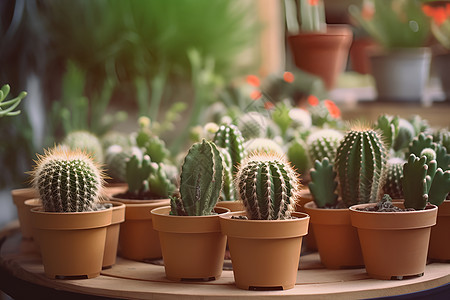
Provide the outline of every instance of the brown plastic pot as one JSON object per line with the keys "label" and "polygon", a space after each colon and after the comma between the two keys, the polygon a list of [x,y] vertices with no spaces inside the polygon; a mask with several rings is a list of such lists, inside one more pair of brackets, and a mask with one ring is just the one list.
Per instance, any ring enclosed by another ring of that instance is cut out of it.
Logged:
{"label": "brown plastic pot", "polygon": [[254,220],[232,219],[232,216],[246,215],[244,212],[234,212],[227,215],[220,216],[220,220],[222,231],[227,237],[231,255],[235,283],[237,287],[245,290],[262,289],[291,289],[295,286],[302,242],[302,237],[306,235],[308,231],[309,216],[303,213],[295,212],[291,214],[297,218],[285,220]]}
{"label": "brown plastic pot", "polygon": [[26,208],[24,211],[24,216],[27,221],[27,226],[31,226],[30,232],[31,230],[32,237],[31,237],[36,247],[37,252],[40,252],[39,248],[39,244],[37,240],[36,233],[36,229],[32,226],[31,219],[32,218],[31,213],[31,209],[42,206],[42,202],[39,198],[35,198],[33,199],[29,199],[24,202],[24,204]]}
{"label": "brown plastic pot", "polygon": [[436,225],[431,228],[431,232],[429,248],[428,256],[430,259],[442,261],[450,261],[450,200],[445,200],[442,204],[438,206],[437,219]]}
{"label": "brown plastic pot", "polygon": [[92,278],[98,276],[102,269],[102,264],[105,245],[107,226],[111,225],[112,209],[88,212],[64,213],[44,212],[42,207],[38,207],[31,210],[32,223],[34,227],[41,251],[42,259],[46,276],[50,278],[69,277],[83,277]]}
{"label": "brown plastic pot", "polygon": [[364,263],[357,231],[352,225],[350,215],[349,209],[328,209],[318,208],[314,202],[308,202],[305,206],[306,213],[310,215],[312,225],[313,224],[315,232],[314,232],[321,261],[324,266],[329,269],[337,269],[363,267]]}
{"label": "brown plastic pot", "polygon": [[215,208],[217,215],[199,216],[179,216],[169,215],[170,211],[170,205],[152,210],[155,230],[159,231],[159,236],[161,244],[166,276],[170,280],[176,281],[187,280],[214,280],[219,278],[222,273],[226,242],[226,236],[221,233],[219,215],[223,215],[229,213],[228,209],[219,207]]}
{"label": "brown plastic pot", "polygon": [[171,200],[167,199],[153,200],[132,200],[110,197],[111,202],[112,201],[120,202],[125,204],[125,221],[121,224],[118,253],[121,257],[132,260],[141,261],[160,259],[162,256],[161,248],[157,231],[154,230],[153,219],[151,211],[156,208],[169,205]]}
{"label": "brown plastic pot", "polygon": [[[361,204],[350,207],[351,224],[357,228],[367,273],[373,278],[378,279],[401,279],[406,276],[410,276],[423,275],[426,266],[427,256],[431,227],[436,224],[437,212],[437,207],[433,205],[429,205],[423,210],[403,212],[373,212],[356,210],[360,208],[372,207],[376,204]],[[402,203],[393,203],[398,207],[403,207]]]}
{"label": "brown plastic pot", "polygon": [[24,239],[32,239],[32,228],[28,213],[29,207],[26,207],[24,202],[29,199],[38,198],[39,196],[38,192],[33,188],[23,188],[21,189],[15,189],[11,191],[11,194],[13,202],[16,205],[19,223],[21,232]]}
{"label": "brown plastic pot", "polygon": [[105,247],[103,258],[102,268],[104,269],[112,267],[116,262],[118,246],[120,231],[120,226],[125,220],[125,204],[119,202],[111,201],[105,202],[113,204],[112,211],[112,217],[111,224],[107,228]]}
{"label": "brown plastic pot", "polygon": [[245,209],[244,205],[243,205],[242,201],[219,201],[218,203],[217,201],[216,207],[223,207],[228,209],[232,212],[239,211],[244,211]]}
{"label": "brown plastic pot", "polygon": [[[302,190],[300,194],[299,201],[297,202],[296,211],[299,212],[306,213],[306,211],[304,207],[306,203],[313,201],[313,197],[308,188]],[[311,251],[317,251],[317,243],[315,238],[313,224],[310,222],[309,224],[308,233],[304,238],[304,242],[307,249]]]}
{"label": "brown plastic pot", "polygon": [[350,47],[353,37],[353,33],[349,26],[345,25],[328,25],[326,33],[302,33],[287,37],[293,54],[295,65],[302,70],[318,76],[323,79],[325,86],[328,90],[334,88],[337,77],[345,69]]}

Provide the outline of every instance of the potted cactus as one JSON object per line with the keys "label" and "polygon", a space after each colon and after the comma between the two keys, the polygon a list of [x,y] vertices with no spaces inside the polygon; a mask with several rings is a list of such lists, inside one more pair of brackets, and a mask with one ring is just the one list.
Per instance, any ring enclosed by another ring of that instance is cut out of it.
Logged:
{"label": "potted cactus", "polygon": [[242,289],[291,289],[295,285],[302,241],[302,237],[307,234],[308,229],[309,217],[305,214],[294,211],[300,190],[298,175],[284,158],[275,154],[255,153],[246,158],[239,167],[235,182],[240,197],[245,207],[245,212],[233,212],[228,215],[220,216],[222,232],[227,235],[236,286]]}
{"label": "potted cactus", "polygon": [[156,208],[151,211],[154,223],[154,227],[159,233],[160,240],[165,269],[166,277],[171,280],[178,281],[185,279],[192,280],[213,280],[221,277],[226,243],[226,238],[220,231],[219,215],[230,211],[225,208],[215,207],[220,195],[223,183],[223,164],[222,157],[216,145],[203,139],[202,142],[196,143],[190,148],[182,166],[179,196],[171,197],[170,206]]}
{"label": "potted cactus", "polygon": [[38,191],[43,206],[32,209],[32,225],[36,229],[37,239],[40,247],[46,276],[52,278],[79,276],[91,278],[99,275],[101,271],[105,246],[107,227],[111,224],[112,216],[112,209],[100,204],[100,197],[103,183],[102,172],[89,156],[80,151],[73,151],[56,147],[45,151],[44,156],[39,156],[32,174],[33,185]]}
{"label": "potted cactus", "polygon": [[320,162],[316,160],[314,168],[310,171],[312,182],[308,185],[315,202],[310,202],[305,205],[306,212],[310,215],[321,261],[327,268],[336,269],[341,268],[362,266],[364,264],[357,232],[351,224],[349,207],[359,203],[376,202],[381,191],[380,177],[385,168],[386,158],[385,148],[378,133],[372,129],[359,126],[354,126],[344,137],[337,148],[334,164],[326,157]]}
{"label": "potted cactus", "polygon": [[[450,171],[444,171],[437,167],[434,152],[426,151],[420,158],[412,153],[403,167],[402,185],[404,202],[391,203],[389,195],[384,195],[382,203],[374,204],[356,205],[350,208],[352,224],[357,227],[367,272],[371,277],[379,279],[401,279],[407,276],[423,275],[425,268],[430,237],[431,227],[436,224],[437,214],[437,208],[434,204],[441,204],[450,190]],[[386,256],[386,252],[391,254]]]}

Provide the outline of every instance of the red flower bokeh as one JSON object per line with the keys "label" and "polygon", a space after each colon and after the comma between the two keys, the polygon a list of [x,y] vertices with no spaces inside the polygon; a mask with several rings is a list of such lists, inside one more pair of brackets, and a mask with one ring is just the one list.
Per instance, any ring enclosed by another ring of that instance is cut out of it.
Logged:
{"label": "red flower bokeh", "polygon": [[328,110],[330,114],[333,118],[338,118],[341,116],[341,112],[340,110],[334,102],[330,100],[324,100],[324,104],[325,106]]}
{"label": "red flower bokeh", "polygon": [[251,85],[255,87],[259,87],[260,85],[260,80],[257,76],[253,75],[248,75],[246,78],[246,82]]}
{"label": "red flower bokeh", "polygon": [[295,78],[293,74],[290,72],[284,72],[283,77],[283,78],[286,82],[291,83],[293,82]]}
{"label": "red flower bokeh", "polygon": [[310,105],[313,106],[317,106],[319,103],[319,101],[317,97],[313,95],[309,95],[311,96],[308,96],[307,100]]}

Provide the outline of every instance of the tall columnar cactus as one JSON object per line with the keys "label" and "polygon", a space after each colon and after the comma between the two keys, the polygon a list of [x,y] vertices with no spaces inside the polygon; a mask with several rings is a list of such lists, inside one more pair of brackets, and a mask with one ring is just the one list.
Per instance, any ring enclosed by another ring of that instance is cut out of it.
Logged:
{"label": "tall columnar cactus", "polygon": [[245,155],[244,145],[244,140],[240,131],[235,125],[229,124],[227,125],[221,125],[215,135],[213,142],[219,147],[225,148],[229,153],[231,157],[232,163],[232,173],[234,174],[236,173],[238,164],[240,164]]}
{"label": "tall columnar cactus", "polygon": [[382,115],[378,117],[375,127],[377,129],[380,131],[387,149],[391,149],[393,147],[394,143],[399,131],[399,117],[397,116]]}
{"label": "tall columnar cactus", "polygon": [[309,154],[312,161],[322,161],[326,156],[333,165],[338,146],[344,135],[341,132],[334,129],[323,129],[313,133],[308,137],[306,142],[308,146]]}
{"label": "tall columnar cactus", "polygon": [[376,202],[381,198],[381,187],[382,189],[381,177],[386,164],[386,155],[384,146],[378,133],[371,129],[355,128],[347,133],[337,149],[336,159],[335,164],[340,186],[340,194],[345,205],[349,207],[353,205],[361,203]]}
{"label": "tall columnar cactus", "polygon": [[176,215],[198,216],[203,215],[210,215],[214,213],[213,209],[219,198],[223,183],[223,163],[221,155],[217,147],[213,142],[209,142],[203,139],[201,143],[197,143],[192,146],[185,158],[181,173],[181,179],[179,191],[181,198],[175,197],[171,198],[171,214]]}
{"label": "tall columnar cactus", "polygon": [[428,168],[426,164],[426,157],[422,156],[421,158],[417,157],[412,153],[403,167],[403,174],[402,181],[404,200],[405,198],[404,204],[406,208],[424,209],[428,200],[427,187],[426,177]]}
{"label": "tall columnar cactus", "polygon": [[313,168],[310,173],[311,177],[311,181],[308,186],[312,195],[317,206],[321,208],[326,207],[332,207],[336,205],[338,201],[338,195],[336,192],[337,186],[338,184],[336,180],[336,173],[333,169],[333,165],[328,161],[330,160],[326,157],[320,162],[316,160]]}
{"label": "tall columnar cactus", "polygon": [[73,150],[79,149],[88,153],[99,163],[103,163],[104,159],[103,148],[101,143],[97,136],[87,131],[73,131],[68,134],[63,140],[62,144],[67,146]]}
{"label": "tall columnar cactus", "polygon": [[239,192],[240,198],[243,202],[249,219],[270,220],[284,219],[289,218],[291,213],[295,208],[297,200],[299,196],[300,186],[298,175],[290,165],[283,157],[273,154],[255,153],[245,159],[241,165],[236,176],[236,187]]}
{"label": "tall columnar cactus", "polygon": [[403,176],[403,166],[406,161],[400,158],[394,158],[390,158],[387,162],[386,166],[385,179],[383,186],[383,193],[390,195],[394,199],[403,199],[403,193],[401,181],[401,177]]}
{"label": "tall columnar cactus", "polygon": [[102,187],[103,180],[101,171],[94,161],[86,154],[80,150],[72,151],[61,147],[57,148],[46,150],[44,156],[39,156],[32,174],[32,178],[33,186],[37,189],[45,211],[50,212],[77,212],[90,211],[95,209],[98,202]]}
{"label": "tall columnar cactus", "polygon": [[232,201],[236,200],[236,198],[235,191],[233,183],[232,162],[231,157],[227,149],[223,148],[218,148],[222,156],[223,166],[223,173],[224,171],[223,178],[222,199],[225,201]]}

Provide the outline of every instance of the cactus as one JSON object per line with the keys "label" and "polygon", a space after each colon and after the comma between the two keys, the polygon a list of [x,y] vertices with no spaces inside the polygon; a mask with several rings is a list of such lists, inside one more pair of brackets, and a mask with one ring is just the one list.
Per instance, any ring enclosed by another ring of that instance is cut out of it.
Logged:
{"label": "cactus", "polygon": [[243,202],[249,219],[270,220],[285,219],[289,218],[291,213],[295,208],[297,200],[299,196],[300,186],[298,175],[286,160],[282,157],[275,154],[255,153],[245,159],[241,165],[235,179],[236,187],[239,192],[240,198]]}
{"label": "cactus", "polygon": [[447,150],[446,147],[439,143],[433,142],[433,135],[426,135],[424,132],[415,137],[412,141],[409,146],[409,154],[413,154],[419,157],[424,149],[428,148],[433,150],[436,154],[436,159],[438,168],[445,170],[443,171],[450,169],[450,155]]}
{"label": "cactus", "polygon": [[399,118],[398,123],[398,131],[393,144],[392,147],[394,151],[399,151],[404,149],[407,148],[410,143],[416,135],[415,130],[412,124],[406,120],[401,118]]}
{"label": "cactus", "polygon": [[240,164],[245,155],[244,148],[244,140],[240,131],[235,125],[230,124],[228,125],[221,125],[217,131],[213,140],[214,143],[219,147],[226,148],[231,157],[232,163],[232,174],[235,174],[237,170],[237,165]]}
{"label": "cactus", "polygon": [[[130,136],[127,134],[115,131],[110,131],[101,137],[100,141],[105,152],[110,146],[114,145],[118,145],[124,148],[127,148],[133,146]],[[106,157],[106,152],[105,155]]]}
{"label": "cactus", "polygon": [[337,149],[335,164],[340,186],[340,194],[345,205],[349,207],[356,204],[372,202],[377,202],[381,195],[382,184],[380,181],[386,162],[386,155],[385,150],[378,133],[371,129],[355,128],[347,133]]}
{"label": "cactus", "polygon": [[383,186],[383,193],[389,195],[395,199],[403,199],[403,193],[401,181],[401,177],[403,176],[403,166],[406,161],[400,158],[394,158],[396,157],[388,159],[386,166],[385,179]]}
{"label": "cactus", "polygon": [[311,177],[311,181],[308,185],[317,207],[321,208],[326,207],[333,207],[337,204],[338,200],[338,196],[336,190],[338,184],[336,180],[336,173],[333,169],[333,165],[332,165],[326,156],[320,163],[317,159],[315,162],[314,167],[310,172]]}
{"label": "cactus", "polygon": [[102,172],[90,156],[80,150],[72,151],[59,146],[45,151],[43,156],[39,155],[34,169],[32,173],[32,178],[33,186],[37,189],[45,211],[50,212],[79,212],[95,210],[101,193],[103,181]]}
{"label": "cactus", "polygon": [[285,155],[284,151],[280,145],[273,140],[272,139],[264,138],[254,138],[249,140],[244,143],[244,148],[248,154],[250,154],[254,152],[264,152],[269,153],[274,152],[280,155]]}
{"label": "cactus", "polygon": [[148,180],[152,170],[150,157],[141,153],[135,153],[127,160],[125,171],[126,181],[128,184],[128,193],[136,195],[141,195],[146,193],[150,191],[149,183]]}
{"label": "cactus", "polygon": [[201,143],[197,143],[192,146],[186,156],[182,167],[180,187],[179,191],[181,198],[175,197],[171,197],[171,215],[177,215],[197,216],[204,215],[209,215],[214,214],[213,209],[219,198],[223,183],[223,163],[221,155],[216,145],[212,142],[207,142],[204,138]]}
{"label": "cactus", "polygon": [[85,151],[91,155],[97,162],[102,163],[104,162],[103,148],[98,137],[91,133],[87,131],[73,131],[68,134],[63,141],[62,144],[67,146],[73,150],[79,149]]}
{"label": "cactus", "polygon": [[310,159],[308,153],[308,148],[305,142],[301,138],[297,138],[289,143],[288,148],[287,155],[289,160],[300,175],[306,173],[309,168],[310,164]]}
{"label": "cactus", "polygon": [[323,129],[313,133],[308,137],[306,142],[308,146],[311,161],[322,161],[326,156],[332,164],[334,163],[337,147],[338,149],[339,144],[343,137],[343,135],[341,132],[334,129]]}
{"label": "cactus", "polygon": [[377,122],[375,126],[376,129],[380,130],[382,136],[385,144],[385,147],[388,149],[392,148],[394,144],[396,138],[398,134],[399,128],[399,120],[398,116],[393,117],[388,115],[382,115],[378,117]]}
{"label": "cactus", "polygon": [[450,192],[450,170],[444,171],[441,168],[437,169],[428,192],[428,201],[435,205],[440,205],[446,198],[446,197]]}
{"label": "cactus", "polygon": [[221,196],[222,194],[222,200],[227,201],[232,201],[236,200],[235,191],[233,183],[232,162],[231,157],[227,149],[223,148],[218,148],[222,156],[223,166],[223,186]]}
{"label": "cactus", "polygon": [[145,149],[145,154],[149,155],[152,161],[158,163],[163,162],[166,158],[170,156],[170,151],[165,147],[165,142],[151,132],[150,127],[151,122],[149,118],[145,117],[139,117],[139,124],[140,128],[137,134],[136,139],[137,146]]}
{"label": "cactus", "polygon": [[403,167],[403,173],[402,182],[405,208],[413,208],[417,210],[424,209],[428,200],[427,189],[426,177],[428,168],[426,164],[426,156],[419,158],[415,156],[417,155],[411,154],[406,162]]}
{"label": "cactus", "polygon": [[271,121],[268,117],[258,112],[248,112],[240,117],[238,120],[238,127],[242,134],[245,140],[249,139],[254,138],[266,137]]}
{"label": "cactus", "polygon": [[176,187],[171,181],[169,176],[166,171],[166,167],[164,163],[159,163],[152,162],[150,165],[151,170],[150,174],[148,178],[148,183],[151,194],[158,197],[162,198],[166,198],[170,195],[175,191]]}

